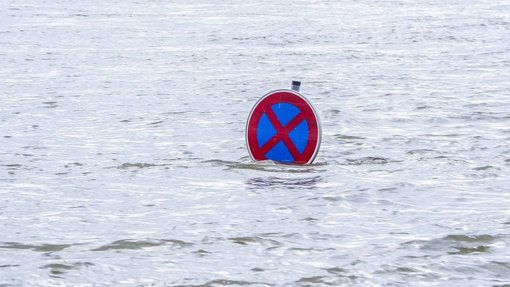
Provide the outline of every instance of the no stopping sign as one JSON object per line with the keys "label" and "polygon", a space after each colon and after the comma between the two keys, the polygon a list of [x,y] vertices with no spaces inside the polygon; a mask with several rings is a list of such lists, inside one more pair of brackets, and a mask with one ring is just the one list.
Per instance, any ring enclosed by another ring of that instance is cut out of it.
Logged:
{"label": "no stopping sign", "polygon": [[262,97],[255,105],[252,109],[249,116],[246,129],[246,140],[249,153],[254,160],[271,160],[284,163],[293,164],[309,164],[313,162],[319,150],[321,139],[321,129],[318,114],[308,100],[298,92],[291,90],[277,90],[269,93]]}

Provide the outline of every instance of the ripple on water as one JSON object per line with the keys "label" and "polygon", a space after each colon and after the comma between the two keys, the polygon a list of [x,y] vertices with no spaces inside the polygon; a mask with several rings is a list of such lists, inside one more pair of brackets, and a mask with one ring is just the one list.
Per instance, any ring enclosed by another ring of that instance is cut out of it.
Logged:
{"label": "ripple on water", "polygon": [[269,177],[259,177],[248,179],[246,182],[247,185],[253,188],[284,187],[290,189],[300,189],[315,188],[318,183],[322,181],[322,176],[305,177],[297,178],[283,177],[279,177],[271,176]]}
{"label": "ripple on water", "polygon": [[404,243],[403,245],[411,245],[416,246],[420,249],[430,251],[445,253],[449,255],[466,255],[490,252],[490,245],[498,238],[490,235],[483,234],[481,235],[449,235],[438,239],[424,240],[412,241]]}
{"label": "ripple on water", "polygon": [[437,153],[438,151],[431,149],[415,149],[407,151],[407,154],[413,155],[416,154],[423,155],[421,154]]}
{"label": "ripple on water", "polygon": [[256,244],[264,246],[280,246],[283,244],[277,240],[265,238],[257,236],[245,236],[243,237],[236,237],[228,238],[228,241],[229,240],[236,244],[243,245]]}
{"label": "ripple on water", "polygon": [[341,134],[337,134],[333,136],[333,137],[338,140],[343,144],[347,144],[362,145],[364,140],[366,140],[366,137],[347,135]]}
{"label": "ripple on water", "polygon": [[167,167],[172,165],[170,164],[164,164],[146,163],[124,163],[120,165],[115,167],[115,168],[123,170],[131,170],[144,169],[156,167]]}
{"label": "ripple on water", "polygon": [[0,245],[0,248],[11,249],[26,250],[30,250],[38,252],[48,253],[57,252],[65,249],[74,245],[76,244],[42,244],[38,245],[26,244],[15,242],[5,242]]}
{"label": "ripple on water", "polygon": [[254,161],[246,162],[240,162],[220,160],[206,160],[201,163],[208,164],[217,167],[224,167],[229,170],[244,170],[263,171],[270,172],[293,173],[313,173],[326,171],[322,167],[328,164],[325,162],[318,162],[308,165],[290,165],[280,164],[270,160],[253,162]]}
{"label": "ripple on water", "polygon": [[500,170],[499,169],[495,167],[490,165],[485,165],[487,166],[482,166],[474,168],[473,169],[473,170],[478,171],[483,171],[492,169],[496,169]]}
{"label": "ripple on water", "polygon": [[163,246],[170,246],[176,248],[181,248],[188,247],[194,244],[186,242],[180,240],[170,239],[156,239],[140,240],[124,239],[122,240],[118,240],[100,247],[92,249],[92,251],[98,251],[121,250],[135,250],[148,248],[152,247]]}
{"label": "ripple on water", "polygon": [[41,269],[49,269],[50,277],[57,278],[61,278],[65,277],[63,275],[68,272],[72,270],[77,270],[91,266],[94,266],[94,264],[89,262],[77,262],[72,264],[66,263],[67,264],[59,263],[53,263],[42,266]]}
{"label": "ripple on water", "polygon": [[274,284],[272,284],[261,282],[254,282],[237,280],[221,279],[215,279],[202,284],[176,285],[173,287],[207,287],[228,286],[255,286],[259,287],[266,286],[274,286]]}
{"label": "ripple on water", "polygon": [[366,165],[379,164],[379,165],[391,163],[396,162],[403,162],[399,160],[393,160],[388,158],[375,156],[367,156],[369,157],[364,157],[356,159],[346,159],[342,165]]}
{"label": "ripple on water", "polygon": [[54,108],[58,107],[57,102],[53,101],[49,101],[41,103],[44,105],[43,108]]}
{"label": "ripple on water", "polygon": [[345,274],[340,272],[336,272],[333,276],[317,276],[303,277],[295,281],[292,285],[297,286],[309,287],[320,286],[345,286],[343,285],[352,286],[363,286],[363,284],[366,280],[360,276]]}

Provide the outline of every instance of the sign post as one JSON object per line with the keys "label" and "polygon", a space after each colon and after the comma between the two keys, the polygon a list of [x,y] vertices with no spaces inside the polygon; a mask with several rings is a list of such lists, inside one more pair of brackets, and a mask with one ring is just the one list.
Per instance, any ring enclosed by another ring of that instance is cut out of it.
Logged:
{"label": "sign post", "polygon": [[315,158],[319,150],[321,141],[321,128],[318,114],[312,105],[304,96],[299,93],[300,82],[292,81],[292,90],[284,89],[272,91],[262,97],[255,105],[252,109],[248,118],[246,130],[246,140],[250,156],[255,160],[272,160],[278,162],[289,164],[311,164]]}

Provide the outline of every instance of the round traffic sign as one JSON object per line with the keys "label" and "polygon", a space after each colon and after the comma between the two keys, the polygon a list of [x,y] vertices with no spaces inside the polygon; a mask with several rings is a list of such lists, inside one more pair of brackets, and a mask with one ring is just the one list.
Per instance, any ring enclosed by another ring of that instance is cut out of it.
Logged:
{"label": "round traffic sign", "polygon": [[313,162],[319,150],[321,138],[321,129],[318,114],[308,100],[298,92],[291,90],[277,90],[269,93],[262,97],[255,105],[252,109],[249,116],[246,129],[246,140],[249,153],[254,160],[270,160],[292,164],[309,164]]}

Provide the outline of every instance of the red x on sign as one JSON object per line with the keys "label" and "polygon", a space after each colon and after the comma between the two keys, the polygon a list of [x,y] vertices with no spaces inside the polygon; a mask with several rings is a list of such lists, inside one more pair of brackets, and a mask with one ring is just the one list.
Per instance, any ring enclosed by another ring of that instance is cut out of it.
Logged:
{"label": "red x on sign", "polygon": [[277,133],[268,141],[261,147],[259,152],[265,154],[275,146],[278,142],[283,141],[290,153],[294,158],[299,158],[300,154],[296,146],[289,136],[289,133],[301,123],[304,119],[303,113],[300,113],[296,116],[288,123],[284,127],[280,122],[272,109],[268,109],[264,112],[275,129]]}
{"label": "red x on sign", "polygon": [[270,93],[261,98],[255,105],[250,114],[247,125],[246,137],[249,153],[256,160],[273,160],[287,163],[304,164],[308,164],[313,161],[318,151],[320,144],[320,127],[318,117],[315,111],[309,102],[301,95],[295,91],[287,90],[278,90]]}

